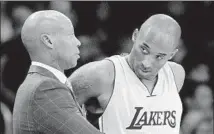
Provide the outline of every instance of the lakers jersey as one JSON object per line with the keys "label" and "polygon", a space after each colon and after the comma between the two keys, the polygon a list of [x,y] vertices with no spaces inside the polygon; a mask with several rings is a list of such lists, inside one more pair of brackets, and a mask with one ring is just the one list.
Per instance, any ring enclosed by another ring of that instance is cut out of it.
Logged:
{"label": "lakers jersey", "polygon": [[182,112],[182,105],[175,82],[173,73],[169,65],[168,61],[158,73],[158,79],[153,91],[152,96],[149,92],[143,83],[142,83],[131,69],[125,59],[125,57],[118,56],[107,58],[114,63],[115,69],[115,79],[113,92],[110,100],[103,114],[99,119],[99,123],[100,131],[109,134],[179,134],[180,124]]}

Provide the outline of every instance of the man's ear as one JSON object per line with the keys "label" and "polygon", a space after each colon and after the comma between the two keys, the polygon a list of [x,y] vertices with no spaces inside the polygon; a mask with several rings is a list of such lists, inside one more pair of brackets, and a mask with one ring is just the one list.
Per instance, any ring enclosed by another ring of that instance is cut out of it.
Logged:
{"label": "man's ear", "polygon": [[168,59],[171,60],[173,58],[178,51],[178,49],[175,49],[171,54],[170,58]]}
{"label": "man's ear", "polygon": [[49,48],[53,49],[54,45],[53,47],[53,44],[51,40],[51,37],[47,34],[43,34],[39,37],[41,37],[41,41]]}
{"label": "man's ear", "polygon": [[136,28],[133,33],[132,36],[132,41],[135,42],[137,38],[139,32],[137,28]]}

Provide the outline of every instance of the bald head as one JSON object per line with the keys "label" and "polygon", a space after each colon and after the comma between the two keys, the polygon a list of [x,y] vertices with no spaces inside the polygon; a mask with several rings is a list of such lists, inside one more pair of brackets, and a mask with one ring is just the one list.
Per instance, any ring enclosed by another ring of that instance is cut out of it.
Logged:
{"label": "bald head", "polygon": [[41,39],[41,35],[45,34],[50,35],[58,34],[68,27],[72,27],[73,28],[72,24],[68,17],[67,17],[63,14],[57,11],[51,10],[46,10],[42,11],[39,11],[32,14],[28,17],[23,26],[21,33],[22,40],[30,55],[35,51],[40,48],[45,47],[42,45]]}
{"label": "bald head", "polygon": [[[171,17],[167,15],[163,14],[156,14],[147,19],[142,25],[140,29],[140,34],[141,38],[147,38],[147,40],[154,42],[160,42],[165,41],[164,44],[168,44],[170,45],[177,46],[179,40],[181,35],[181,29],[178,23]],[[165,40],[162,40],[163,39]]]}
{"label": "bald head", "polygon": [[128,57],[130,65],[136,74],[140,79],[155,80],[157,75],[159,71],[165,64],[168,60],[172,59],[172,58],[176,53],[178,51],[177,46],[179,44],[181,33],[181,29],[179,25],[174,19],[169,16],[162,14],[156,14],[147,19],[142,25],[139,31],[136,28],[133,34],[132,39],[134,43],[133,47]]}
{"label": "bald head", "polygon": [[79,50],[78,48],[81,44],[74,34],[74,29],[72,23],[68,17],[57,11],[51,10],[47,10],[43,11],[39,11],[34,13],[28,17],[23,26],[21,34],[22,40],[29,54],[32,61],[37,61],[48,65],[58,69],[59,70],[63,72],[63,70],[71,68],[76,66],[78,57],[79,57]]}

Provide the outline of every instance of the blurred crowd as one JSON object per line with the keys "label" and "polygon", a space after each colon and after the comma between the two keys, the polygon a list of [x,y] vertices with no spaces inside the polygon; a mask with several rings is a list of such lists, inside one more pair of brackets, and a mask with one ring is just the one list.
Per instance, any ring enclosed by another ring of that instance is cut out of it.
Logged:
{"label": "blurred crowd", "polygon": [[209,1],[201,2],[181,2],[177,1],[165,2],[110,2],[103,1],[85,2],[78,2],[58,1],[46,2],[42,1],[36,2],[1,2],[1,43],[0,47],[1,75],[1,91],[0,95],[1,111],[0,119],[1,121],[1,133],[12,134],[12,129],[11,127],[13,106],[16,92],[19,86],[25,78],[31,62],[28,54],[23,46],[20,35],[21,28],[26,18],[32,13],[39,10],[50,9],[56,10],[61,12],[71,19],[74,26],[76,35],[82,44],[80,48],[81,57],[76,68],[64,71],[68,77],[75,69],[89,62],[102,59],[115,54],[129,53],[132,47],[131,35],[135,28],[139,28],[142,23],[151,15],[157,13],[165,13],[175,18],[181,26],[182,30],[182,37],[180,41],[179,51],[172,60],[182,64],[186,72],[186,78],[183,88],[180,93],[183,104],[184,113],[182,119],[181,134],[213,134],[213,100],[214,78],[214,62],[212,61],[214,57],[214,22],[213,18],[214,8],[214,2]]}

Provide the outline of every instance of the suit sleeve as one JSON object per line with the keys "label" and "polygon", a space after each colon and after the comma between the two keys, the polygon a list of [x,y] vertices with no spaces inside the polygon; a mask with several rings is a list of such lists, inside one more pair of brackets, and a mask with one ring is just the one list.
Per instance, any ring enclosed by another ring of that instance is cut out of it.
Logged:
{"label": "suit sleeve", "polygon": [[64,87],[59,85],[60,84],[54,81],[47,81],[42,83],[41,83],[34,94],[32,102],[33,118],[38,130],[46,134],[54,134],[52,133],[61,134],[102,134],[94,127],[82,116],[77,108],[73,99],[71,93],[68,89]]}

